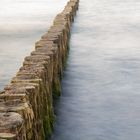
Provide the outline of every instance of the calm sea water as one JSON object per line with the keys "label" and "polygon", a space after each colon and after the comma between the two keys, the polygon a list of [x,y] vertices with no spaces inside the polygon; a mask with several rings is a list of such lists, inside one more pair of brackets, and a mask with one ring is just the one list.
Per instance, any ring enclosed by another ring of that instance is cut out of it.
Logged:
{"label": "calm sea water", "polygon": [[[62,82],[62,96],[55,106],[55,111],[57,116],[54,133],[51,139],[54,140],[140,140],[140,69],[140,2],[137,0],[81,0],[80,3],[79,11],[72,28],[72,34],[70,44],[71,48],[68,61],[67,67],[64,73],[64,78]],[[65,0],[0,0],[0,49],[0,88],[2,89],[16,72],[21,65],[25,56],[29,54],[34,48],[34,42],[39,39],[46,29],[47,30],[56,14],[63,8],[67,1]]]}
{"label": "calm sea water", "polygon": [[62,83],[63,91],[62,96],[56,105],[55,111],[57,115],[57,119],[54,134],[51,140],[140,140],[140,2],[137,0],[81,0],[80,3],[79,11],[73,25],[72,34],[70,44],[71,48],[68,61],[67,67],[64,73],[64,78]]}
{"label": "calm sea water", "polygon": [[3,89],[4,85],[6,85],[10,80],[16,73],[18,69],[22,64],[24,57],[30,54],[30,52],[34,49],[34,45],[35,41],[39,40],[40,36],[48,29],[57,13],[58,13],[63,9],[66,4],[67,0],[0,0],[0,89]]}

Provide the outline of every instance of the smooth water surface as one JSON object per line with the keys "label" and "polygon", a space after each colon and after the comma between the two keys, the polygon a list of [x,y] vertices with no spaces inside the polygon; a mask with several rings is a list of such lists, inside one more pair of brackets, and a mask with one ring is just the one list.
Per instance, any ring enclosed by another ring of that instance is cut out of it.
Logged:
{"label": "smooth water surface", "polygon": [[63,91],[62,96],[56,106],[55,110],[57,117],[54,133],[51,140],[140,140],[140,2],[137,0],[81,0],[79,10],[72,29],[72,34],[70,44],[71,49],[70,51],[67,68],[64,73],[64,78],[62,83]]}
{"label": "smooth water surface", "polygon": [[31,51],[34,50],[34,45],[36,41],[40,39],[41,35],[43,35],[47,30],[52,23],[53,20],[56,15],[63,10],[63,9],[66,4],[68,0],[0,0],[0,89],[2,89],[11,79],[16,73],[19,68],[22,64],[24,57],[30,54]]}

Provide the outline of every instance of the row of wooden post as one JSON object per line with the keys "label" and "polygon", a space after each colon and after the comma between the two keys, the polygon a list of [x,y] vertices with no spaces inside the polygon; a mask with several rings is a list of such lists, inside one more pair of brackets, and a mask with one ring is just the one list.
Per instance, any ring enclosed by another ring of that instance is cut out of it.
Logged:
{"label": "row of wooden post", "polygon": [[42,36],[40,40],[35,43],[35,51],[31,52],[30,56],[25,57],[23,64],[17,73],[15,77],[12,78],[11,83],[4,88],[0,95],[0,140],[45,140],[45,138],[51,135],[53,128],[55,116],[53,106],[53,96],[61,96],[61,81],[63,70],[66,60],[69,47],[70,28],[77,10],[79,1],[77,0],[70,0],[65,7],[64,10],[55,17],[53,24],[43,36]]}

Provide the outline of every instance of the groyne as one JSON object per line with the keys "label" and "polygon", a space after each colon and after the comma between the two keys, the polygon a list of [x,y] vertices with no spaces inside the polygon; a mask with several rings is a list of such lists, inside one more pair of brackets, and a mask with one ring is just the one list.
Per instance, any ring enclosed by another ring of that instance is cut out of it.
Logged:
{"label": "groyne", "polygon": [[61,96],[61,80],[64,66],[66,61],[67,55],[69,49],[68,42],[69,42],[70,30],[71,25],[74,20],[74,17],[78,8],[79,0],[70,0],[65,7],[64,10],[55,17],[53,24],[46,33],[42,36],[40,40],[35,43],[35,51],[31,52],[30,56],[25,57],[23,64],[17,73],[15,77],[13,77],[10,84],[6,86],[0,94],[0,140],[43,140],[51,135],[53,128],[54,121],[55,117],[53,107],[53,96]]}

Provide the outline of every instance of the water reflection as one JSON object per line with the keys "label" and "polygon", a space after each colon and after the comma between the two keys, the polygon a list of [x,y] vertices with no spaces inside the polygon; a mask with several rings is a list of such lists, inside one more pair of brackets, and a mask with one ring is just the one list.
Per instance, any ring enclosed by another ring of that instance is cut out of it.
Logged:
{"label": "water reflection", "polygon": [[140,32],[140,2],[135,0],[81,0],[80,3],[79,11],[72,29],[72,35],[70,43],[71,47],[67,68],[64,73],[64,78],[62,83],[63,91],[62,96],[59,102],[56,106],[55,111],[57,115],[57,119],[54,134],[50,140],[124,140],[139,140],[140,136],[139,129],[140,131],[140,82],[140,38],[139,40]]}

